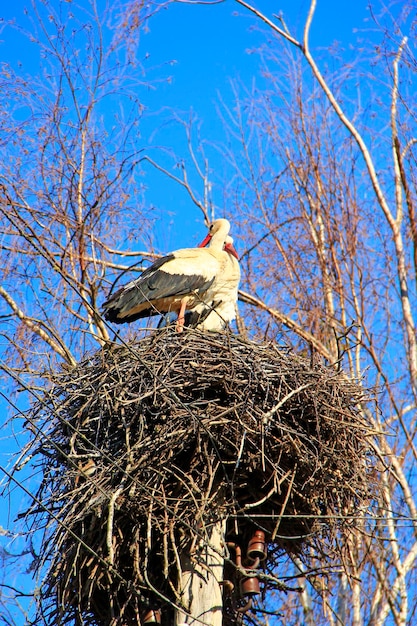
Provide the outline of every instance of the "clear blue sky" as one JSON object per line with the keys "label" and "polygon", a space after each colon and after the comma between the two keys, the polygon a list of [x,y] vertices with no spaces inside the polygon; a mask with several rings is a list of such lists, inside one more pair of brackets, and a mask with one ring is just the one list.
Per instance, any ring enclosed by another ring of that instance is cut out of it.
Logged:
{"label": "clear blue sky", "polygon": [[[238,81],[249,89],[254,81],[259,81],[259,55],[250,53],[273,36],[253,15],[233,2],[227,1],[221,4],[208,6],[200,5],[174,4],[159,12],[149,23],[149,32],[142,36],[140,48],[146,59],[144,63],[148,78],[165,76],[170,78],[169,82],[160,82],[155,89],[141,94],[148,114],[144,119],[143,133],[148,133],[149,143],[173,146],[179,157],[187,155],[183,130],[173,119],[172,110],[181,114],[185,120],[191,110],[199,121],[199,130],[203,140],[210,143],[224,141],[224,128],[217,111],[220,98],[233,107],[233,96],[231,81]],[[359,30],[369,29],[369,16],[365,2],[333,2],[329,0],[319,0],[311,34],[311,46],[322,49],[336,42],[345,50],[346,58],[356,54]],[[191,232],[195,231],[195,219],[201,223],[200,215],[183,192],[163,181],[162,187],[156,183],[148,195],[149,201],[161,207],[163,220],[172,212],[180,212],[182,223],[185,218]],[[309,3],[304,0],[286,0],[282,2],[264,2],[255,4],[270,17],[281,9],[291,30],[300,38]],[[165,241],[161,240],[160,245],[167,250],[188,244],[188,229],[177,229],[174,224]],[[211,169],[223,168],[221,161],[216,162],[214,152],[208,149]],[[214,204],[221,207],[221,189],[213,188]],[[214,186],[222,176],[213,175]]]}
{"label": "clear blue sky", "polygon": [[[178,158],[186,158],[188,154],[183,129],[174,120],[173,111],[186,119],[193,111],[202,140],[209,143],[222,142],[225,130],[216,110],[220,97],[231,106],[233,98],[231,80],[237,80],[249,88],[255,79],[259,81],[259,56],[250,52],[273,36],[251,13],[229,0],[222,3],[206,6],[202,4],[173,3],[159,10],[149,21],[147,32],[141,34],[138,57],[143,60],[144,78],[151,86],[140,89],[139,97],[146,108],[141,130],[145,146],[164,145],[174,150]],[[161,252],[195,243],[200,236],[202,226],[201,215],[183,191],[158,175],[151,173],[147,181],[148,188],[147,203],[157,207],[165,227],[160,233],[156,243]],[[321,50],[337,42],[346,58],[357,54],[358,39],[369,36],[371,23],[366,2],[319,0],[311,32],[311,47]],[[38,72],[43,63],[36,48],[12,29],[6,27],[0,34],[0,62],[7,62],[25,72]],[[303,26],[310,2],[304,0],[284,0],[277,2],[262,0],[254,5],[272,19],[274,14],[282,13],[292,33],[301,39]],[[12,19],[23,26],[28,23],[23,11],[29,3],[25,0],[4,3],[0,15],[5,21]],[[213,201],[222,214],[221,189],[213,188]],[[214,151],[210,151],[210,167],[214,170],[223,168],[222,161],[216,162]],[[179,217],[181,223],[179,227],[174,222]],[[81,0],[80,5],[87,5],[87,0]],[[216,175],[213,179],[216,186]]]}
{"label": "clear blue sky", "polygon": [[[220,95],[231,107],[233,102],[230,81],[236,78],[249,87],[258,74],[259,60],[257,55],[248,53],[273,35],[250,14],[230,0],[210,6],[175,3],[161,10],[150,20],[148,32],[142,33],[139,48],[139,57],[143,59],[145,78],[152,84],[152,88],[142,87],[139,96],[146,108],[142,129],[144,145],[163,145],[172,148],[179,158],[188,156],[182,128],[174,120],[173,112],[180,113],[185,120],[191,110],[199,120],[201,136],[208,142],[220,142],[225,132],[216,110]],[[163,227],[158,233],[157,244],[161,252],[192,244],[202,238],[203,230],[201,215],[183,191],[157,174],[150,172],[147,182],[148,188],[147,201],[157,207]],[[320,50],[338,42],[345,58],[355,55],[360,46],[360,38],[372,38],[372,25],[365,0],[317,0],[317,8],[311,32],[311,47]],[[24,26],[28,23],[23,11],[31,3],[20,0],[3,0],[0,11],[3,27],[0,31],[0,63],[10,63],[24,73],[36,73],[42,70],[43,62],[36,48],[14,30],[5,26],[7,21],[13,19]],[[292,33],[300,38],[309,3],[305,0],[256,0],[256,6],[272,19],[273,14],[281,11]],[[10,429],[0,433],[0,463],[8,467],[10,451],[15,450],[19,442],[11,436]],[[9,528],[12,524],[8,512],[9,502],[6,498],[0,514],[0,525]],[[13,495],[12,517],[20,504],[21,498],[16,490]],[[214,203],[221,203],[221,189],[214,189]],[[222,168],[221,160],[210,163],[212,169]],[[85,4],[87,0],[80,0],[78,4]],[[220,206],[218,216],[223,213]]]}

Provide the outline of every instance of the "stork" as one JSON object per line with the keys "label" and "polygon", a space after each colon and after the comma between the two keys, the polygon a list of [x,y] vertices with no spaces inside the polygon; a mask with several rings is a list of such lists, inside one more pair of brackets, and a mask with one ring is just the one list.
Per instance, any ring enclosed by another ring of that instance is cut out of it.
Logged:
{"label": "stork", "polygon": [[217,219],[211,225],[208,234],[198,247],[181,249],[159,259],[143,272],[140,277],[123,286],[106,300],[103,306],[104,319],[118,324],[173,311],[177,314],[176,330],[181,333],[185,323],[198,329],[216,331],[224,329],[228,322],[235,318],[240,272],[237,253],[229,236],[230,224],[227,219]]}

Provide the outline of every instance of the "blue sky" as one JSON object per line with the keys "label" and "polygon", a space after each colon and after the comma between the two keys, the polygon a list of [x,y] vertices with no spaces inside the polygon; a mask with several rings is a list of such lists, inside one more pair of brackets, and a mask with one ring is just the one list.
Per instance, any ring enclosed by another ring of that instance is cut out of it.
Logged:
{"label": "blue sky", "polygon": [[[222,142],[224,138],[224,128],[217,111],[220,98],[232,106],[233,96],[231,81],[236,81],[250,89],[254,81],[259,81],[259,56],[252,52],[272,35],[251,13],[231,1],[212,6],[181,4],[175,4],[160,12],[149,22],[149,32],[142,36],[140,48],[147,56],[144,67],[156,68],[156,75],[169,77],[169,81],[160,83],[155,89],[141,95],[146,107],[145,128],[150,128],[149,143],[174,145],[180,157],[179,147],[183,146],[183,155],[188,155],[183,139],[183,131],[173,119],[172,111],[181,114],[185,120],[191,110],[198,121],[197,125],[202,138],[207,142]],[[369,28],[368,15],[365,2],[352,3],[346,2],[335,3],[328,0],[319,0],[311,35],[311,43],[313,47],[323,48],[337,41],[349,57],[356,50],[357,30]],[[194,219],[200,220],[200,215],[185,195],[172,187],[172,196],[166,194],[166,183],[161,195],[153,193],[159,186],[150,190],[149,199],[162,207],[163,214],[178,208],[181,214],[181,221],[189,215],[189,229],[193,230]],[[302,37],[302,30],[309,3],[287,1],[280,3],[263,2],[256,5],[272,18],[271,4],[275,10],[281,9],[288,25],[298,37]],[[186,239],[181,239],[182,227],[179,232],[173,225],[173,231],[166,241],[167,249],[187,245]],[[214,195],[215,204],[221,204],[221,194]],[[210,162],[211,168],[216,169],[216,162]],[[152,78],[152,69],[148,74]]]}
{"label": "blue sky", "polygon": [[[183,129],[175,120],[174,113],[186,119],[192,114],[196,121],[195,128],[207,143],[223,142],[224,128],[217,111],[220,98],[232,106],[233,96],[231,81],[236,81],[250,89],[254,82],[259,80],[259,56],[252,52],[274,35],[248,11],[230,0],[224,2],[210,5],[181,3],[173,3],[157,11],[149,21],[145,32],[141,34],[138,51],[144,70],[144,81],[150,83],[137,91],[146,111],[140,128],[145,146],[170,146],[179,158],[187,158],[187,148]],[[148,172],[146,202],[155,207],[165,226],[158,234],[156,243],[162,252],[194,243],[200,237],[202,226],[201,214],[190,201],[185,192],[153,172]],[[320,51],[337,42],[345,59],[357,54],[360,39],[364,36],[368,39],[371,22],[366,2],[333,2],[329,0],[318,0],[315,17],[311,31],[311,47]],[[29,74],[41,71],[45,61],[40,58],[37,48],[14,30],[6,27],[0,34],[0,62],[7,62]],[[306,0],[273,2],[263,0],[255,6],[271,18],[278,13],[282,14],[291,32],[300,39],[309,4]],[[19,0],[12,3],[4,3],[0,15],[6,21],[13,19],[24,28],[28,23],[23,11],[29,2]],[[213,188],[213,199],[219,214],[223,211],[221,189]],[[210,169],[224,168],[220,159],[217,163],[215,152],[210,152]],[[182,224],[174,224],[177,218]]]}
{"label": "blue sky", "polygon": [[[220,100],[233,109],[234,103],[233,84],[239,84],[242,90],[249,90],[261,84],[259,46],[268,46],[275,35],[249,11],[233,2],[227,1],[216,5],[176,3],[161,11],[149,22],[149,31],[142,35],[140,49],[147,77],[151,80],[154,76],[167,79],[157,82],[154,88],[142,92],[141,97],[146,108],[142,128],[144,139],[148,145],[170,145],[179,158],[187,158],[188,151],[184,139],[184,131],[175,119],[173,112],[185,120],[192,113],[212,171],[213,199],[219,217],[223,209],[227,217],[227,207],[223,207],[222,191],[224,162],[210,146],[225,141],[224,125],[218,114]],[[333,2],[329,0],[318,0],[309,40],[314,53],[324,58],[322,69],[336,70],[338,63],[358,58],[369,41],[380,37],[365,2]],[[161,233],[159,244],[164,251],[189,244],[189,239],[201,226],[201,215],[182,190],[157,176],[153,186],[151,176],[147,200],[160,208],[166,227]],[[301,40],[309,3],[305,0],[286,0],[280,3],[264,1],[255,4],[271,20],[276,13],[281,12],[292,34]],[[354,82],[345,84],[346,93],[356,100],[358,87]],[[328,55],[326,50],[330,45],[338,52],[337,56]],[[202,192],[201,181],[196,178],[196,187]],[[175,225],[175,217],[179,218],[180,225]],[[362,84],[361,89],[365,91],[368,87]]]}

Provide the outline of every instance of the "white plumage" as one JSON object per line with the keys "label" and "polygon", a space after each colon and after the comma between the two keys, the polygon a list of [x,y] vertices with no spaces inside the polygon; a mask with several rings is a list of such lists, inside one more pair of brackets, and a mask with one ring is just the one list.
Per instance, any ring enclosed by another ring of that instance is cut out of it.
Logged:
{"label": "white plumage", "polygon": [[141,276],[125,285],[107,299],[103,306],[104,319],[117,323],[131,322],[144,317],[171,312],[178,313],[177,330],[182,331],[184,324],[204,330],[220,331],[235,317],[240,271],[237,254],[233,246],[233,240],[229,237],[230,223],[224,219],[218,219],[211,224],[209,233],[198,248],[180,249],[158,260],[143,272]]}

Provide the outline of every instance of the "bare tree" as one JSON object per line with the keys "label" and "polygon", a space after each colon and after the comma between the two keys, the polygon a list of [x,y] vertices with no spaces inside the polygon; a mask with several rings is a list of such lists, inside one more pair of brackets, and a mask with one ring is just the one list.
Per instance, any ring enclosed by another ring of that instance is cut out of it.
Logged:
{"label": "bare tree", "polygon": [[[227,126],[229,142],[224,154],[232,170],[230,190],[240,225],[250,241],[241,261],[246,270],[246,282],[240,295],[247,327],[254,335],[278,338],[301,348],[305,346],[330,362],[339,362],[351,375],[378,389],[381,410],[370,416],[380,437],[377,451],[385,467],[380,485],[382,505],[364,520],[369,539],[353,536],[350,544],[344,546],[343,569],[319,584],[315,576],[308,578],[313,600],[301,595],[306,617],[314,623],[407,624],[416,607],[415,590],[408,580],[416,565],[415,488],[412,469],[415,463],[416,357],[415,309],[416,299],[415,232],[415,107],[407,85],[415,83],[414,28],[405,6],[401,22],[390,21],[389,15],[372,17],[381,34],[370,66],[340,65],[334,73],[324,72],[309,46],[309,34],[314,25],[315,0],[311,1],[301,39],[293,34],[284,17],[269,17],[250,3],[236,1],[276,35],[275,43],[260,50],[264,80],[248,93],[243,85],[235,84],[236,103],[233,110],[224,106],[221,111]],[[371,73],[379,86],[370,92],[370,103],[349,101],[344,91],[349,81],[365,82]],[[379,133],[366,123],[377,108]],[[291,598],[285,610],[290,621],[298,610]],[[409,28],[409,38],[402,30]]]}
{"label": "bare tree", "polygon": [[[136,92],[141,83],[125,49],[111,32],[102,33],[101,21],[112,19],[112,15],[97,16],[93,2],[89,14],[75,13],[63,3],[58,6],[33,7],[30,35],[44,58],[44,78],[28,82],[7,66],[2,71],[3,150],[8,152],[1,171],[1,197],[3,276],[1,292],[2,307],[8,322],[6,334],[10,345],[8,362],[18,378],[21,367],[35,375],[45,367],[63,361],[71,364],[90,346],[100,344],[109,334],[97,311],[98,294],[108,288],[104,280],[106,267],[112,265],[108,259],[115,246],[128,248],[133,240],[142,240],[146,249],[150,247],[146,237],[147,216],[142,207],[141,183],[138,175],[141,152],[137,131],[141,116],[141,104]],[[102,107],[111,105],[112,100],[117,102],[110,119],[102,116]],[[129,263],[112,264],[115,269],[125,269]],[[6,105],[14,102],[14,112]],[[124,75],[129,65],[129,76]]]}
{"label": "bare tree", "polygon": [[[94,2],[77,8],[71,2],[49,3],[34,3],[27,15],[27,25],[2,25],[15,31],[16,39],[27,37],[32,43],[35,56],[40,55],[42,73],[39,77],[19,75],[19,70],[3,64],[1,70],[1,133],[0,212],[2,275],[0,294],[2,341],[1,367],[3,396],[16,420],[9,423],[8,432],[18,438],[17,447],[24,445],[28,432],[22,432],[22,413],[35,398],[39,388],[48,386],[49,372],[58,367],[73,366],[86,351],[97,349],[108,337],[109,332],[98,311],[100,302],[108,291],[115,274],[135,264],[139,268],[142,260],[153,251],[149,236],[152,213],[144,208],[140,164],[142,155],[138,131],[143,113],[139,95],[143,80],[142,67],[132,59],[132,46],[137,37],[134,19],[123,24],[122,7],[116,3],[111,9],[99,15]],[[30,477],[28,466],[12,476],[8,468],[4,477],[13,495],[17,485]],[[11,527],[6,542],[19,546],[19,530]],[[5,552],[5,564],[13,562]],[[22,485],[21,494],[32,490]],[[143,244],[145,256],[136,248]],[[4,587],[4,597],[13,590]],[[35,438],[41,434],[32,427]]]}

